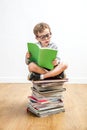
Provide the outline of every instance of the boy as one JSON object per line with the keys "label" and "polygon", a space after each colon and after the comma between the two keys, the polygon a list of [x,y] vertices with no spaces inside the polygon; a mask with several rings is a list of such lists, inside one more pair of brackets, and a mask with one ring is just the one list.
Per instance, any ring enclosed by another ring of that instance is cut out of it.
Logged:
{"label": "boy", "polygon": [[[29,78],[29,80],[35,80],[50,79],[59,79],[64,78],[64,73],[63,73],[66,68],[67,70],[67,65],[61,62],[60,63],[60,59],[56,57],[56,60],[55,58],[53,62],[54,68],[55,69],[49,70],[45,68],[42,68],[35,63],[34,62],[30,62],[29,57],[30,59],[30,55],[31,56],[29,52],[27,52],[26,55],[26,63],[28,66],[29,71],[31,74]],[[47,23],[39,23],[34,27],[33,32],[37,41],[39,42],[35,44],[39,44],[41,47],[54,48],[52,49],[57,49],[57,46],[53,43],[51,41],[51,37],[52,35],[50,27]]]}

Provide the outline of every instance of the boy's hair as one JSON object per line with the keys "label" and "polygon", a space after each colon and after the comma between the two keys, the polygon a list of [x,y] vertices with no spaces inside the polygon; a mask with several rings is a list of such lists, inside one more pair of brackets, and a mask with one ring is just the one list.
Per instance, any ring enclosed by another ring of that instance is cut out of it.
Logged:
{"label": "boy's hair", "polygon": [[33,30],[33,33],[37,36],[39,31],[39,33],[42,33],[46,28],[49,29],[50,33],[51,31],[50,26],[46,23],[42,22],[37,24],[36,24]]}

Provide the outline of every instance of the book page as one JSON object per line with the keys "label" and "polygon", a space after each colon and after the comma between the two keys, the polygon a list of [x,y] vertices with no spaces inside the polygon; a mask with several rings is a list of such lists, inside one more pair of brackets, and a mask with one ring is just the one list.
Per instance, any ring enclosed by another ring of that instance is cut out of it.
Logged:
{"label": "book page", "polygon": [[32,43],[29,43],[27,44],[28,48],[28,52],[31,53],[30,61],[32,62],[32,61],[38,64],[38,60],[39,50],[39,46],[38,48],[37,44]]}
{"label": "book page", "polygon": [[48,48],[49,49],[45,48],[47,49],[43,48],[41,50],[40,48],[40,53],[38,61],[38,64],[42,67],[44,67],[48,69],[53,69],[53,67],[54,67],[52,63],[54,59],[55,59],[57,54],[57,50],[55,50]]}

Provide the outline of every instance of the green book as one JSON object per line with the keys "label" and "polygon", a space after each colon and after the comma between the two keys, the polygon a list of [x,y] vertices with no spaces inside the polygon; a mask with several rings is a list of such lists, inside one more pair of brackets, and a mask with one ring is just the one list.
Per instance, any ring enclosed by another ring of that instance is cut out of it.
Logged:
{"label": "green book", "polygon": [[31,63],[32,61],[36,63],[41,67],[49,69],[53,69],[54,67],[52,63],[55,58],[56,58],[57,54],[57,50],[55,49],[48,48],[44,47],[41,48],[37,43],[27,43],[28,51],[31,55],[30,59]]}

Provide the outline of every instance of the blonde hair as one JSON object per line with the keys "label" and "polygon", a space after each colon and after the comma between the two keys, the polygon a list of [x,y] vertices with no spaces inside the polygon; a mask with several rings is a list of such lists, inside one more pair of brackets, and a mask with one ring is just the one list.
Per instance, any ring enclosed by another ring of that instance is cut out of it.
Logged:
{"label": "blonde hair", "polygon": [[42,22],[37,24],[36,24],[33,30],[33,33],[37,36],[39,31],[39,33],[42,33],[45,29],[49,29],[50,33],[51,31],[50,26],[46,23]]}

